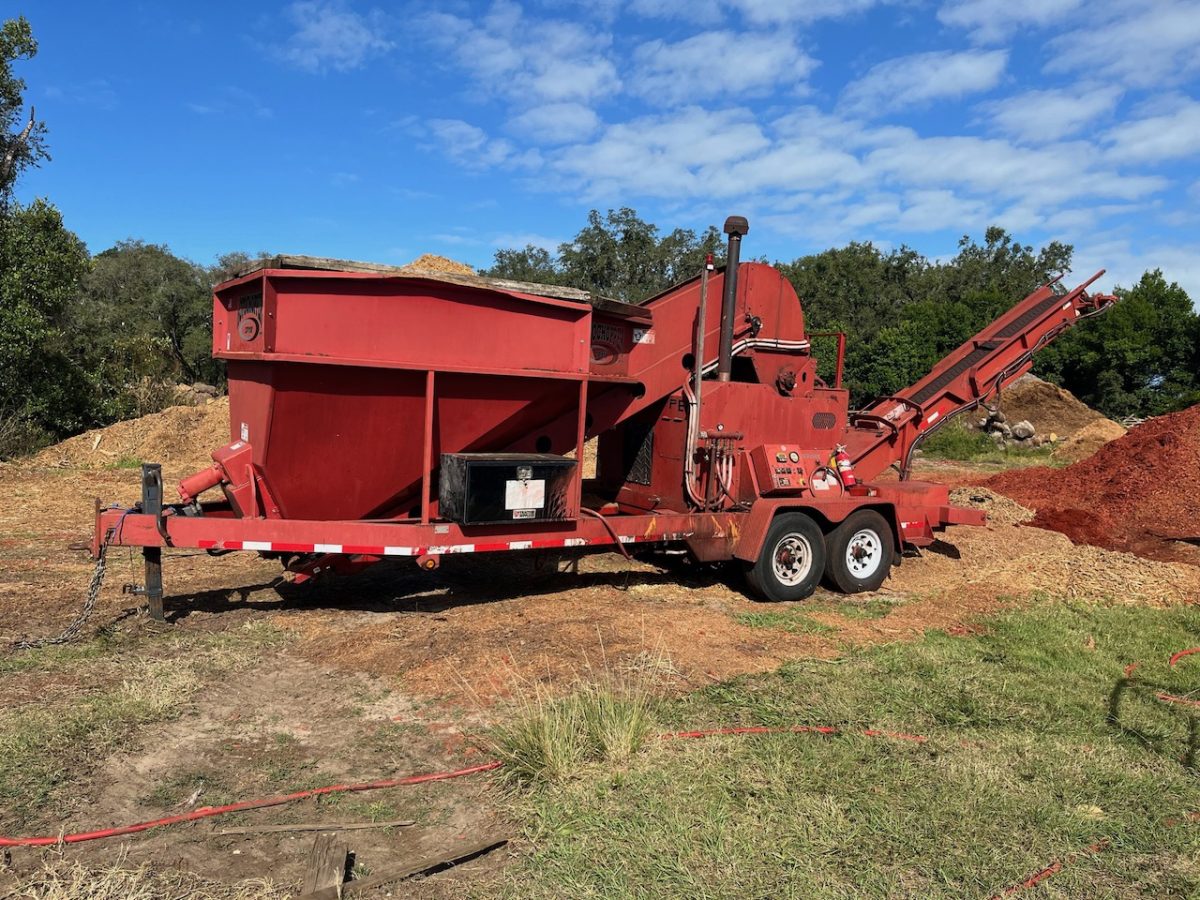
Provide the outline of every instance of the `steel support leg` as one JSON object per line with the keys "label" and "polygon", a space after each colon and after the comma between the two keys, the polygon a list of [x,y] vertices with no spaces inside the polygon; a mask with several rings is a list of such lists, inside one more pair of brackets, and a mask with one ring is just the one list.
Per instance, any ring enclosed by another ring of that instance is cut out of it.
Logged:
{"label": "steel support leg", "polygon": [[[147,600],[151,618],[159,622],[164,621],[162,567],[162,549],[157,547],[144,547],[142,551],[145,569],[144,594]],[[142,497],[141,508],[143,513],[160,516],[162,511],[163,489],[161,466],[157,464],[142,464]]]}

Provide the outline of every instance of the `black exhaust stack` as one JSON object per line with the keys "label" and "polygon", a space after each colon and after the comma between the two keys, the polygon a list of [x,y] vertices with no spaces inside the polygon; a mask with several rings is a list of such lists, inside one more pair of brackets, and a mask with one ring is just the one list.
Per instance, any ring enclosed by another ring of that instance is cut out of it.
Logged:
{"label": "black exhaust stack", "polygon": [[724,279],[717,381],[730,382],[731,370],[734,322],[741,239],[749,230],[748,221],[742,216],[731,216],[725,221],[723,231],[729,236],[727,258]]}

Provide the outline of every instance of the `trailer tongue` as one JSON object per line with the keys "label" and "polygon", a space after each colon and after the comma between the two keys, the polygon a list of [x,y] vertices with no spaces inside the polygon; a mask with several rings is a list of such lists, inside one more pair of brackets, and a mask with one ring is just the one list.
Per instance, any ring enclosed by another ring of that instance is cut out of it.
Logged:
{"label": "trailer tongue", "polygon": [[[877,588],[906,546],[926,546],[946,524],[984,524],[982,513],[951,507],[945,486],[907,480],[911,451],[929,431],[987,399],[1030,367],[1032,354],[1077,321],[1106,309],[1116,298],[1086,293],[1090,281],[1066,294],[1044,285],[944,360],[920,383],[853,413],[842,380],[843,335],[832,384],[819,378],[799,300],[789,282],[768,265],[737,262],[746,220],[730,217],[730,262],[633,307],[570,289],[437,273],[400,274],[379,266],[280,256],[214,289],[214,352],[228,367],[232,442],[213,452],[213,465],[180,483],[180,503],[164,504],[159,467],[144,467],[142,502],[132,510],[98,509],[93,551],[105,543],[143,547],[150,612],[162,616],[161,548],[248,550],[279,559],[295,580],[358,569],[390,556],[410,557],[432,570],[446,553],[545,550],[584,552],[663,542],[685,545],[698,561],[740,560],[754,589],[768,600],[802,599],[824,578],[847,592]],[[597,477],[583,478],[584,444],[597,437]],[[900,468],[901,481],[875,480],[890,465]]]}

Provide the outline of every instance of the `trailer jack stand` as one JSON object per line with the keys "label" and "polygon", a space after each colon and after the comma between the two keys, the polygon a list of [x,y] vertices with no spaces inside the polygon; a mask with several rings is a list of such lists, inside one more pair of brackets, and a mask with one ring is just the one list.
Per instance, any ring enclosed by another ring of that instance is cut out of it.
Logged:
{"label": "trailer jack stand", "polygon": [[[142,551],[145,569],[145,578],[144,587],[131,592],[145,596],[147,601],[150,617],[157,622],[164,621],[162,569],[162,549],[157,546],[146,546]],[[154,515],[161,523],[162,511],[163,487],[161,468],[160,464],[142,464],[142,494],[141,509],[144,514]]]}

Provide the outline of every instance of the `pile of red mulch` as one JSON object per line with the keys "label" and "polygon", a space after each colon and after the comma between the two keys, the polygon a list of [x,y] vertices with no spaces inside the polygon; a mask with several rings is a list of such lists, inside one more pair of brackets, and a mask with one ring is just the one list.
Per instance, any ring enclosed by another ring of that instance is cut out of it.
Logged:
{"label": "pile of red mulch", "polygon": [[1037,511],[1029,524],[1062,532],[1075,541],[1163,560],[1200,563],[1200,551],[1192,542],[1200,541],[1200,404],[1176,413],[1152,419],[1101,447],[1094,455],[1061,469],[1042,467],[1009,470],[987,480],[984,485]]}

